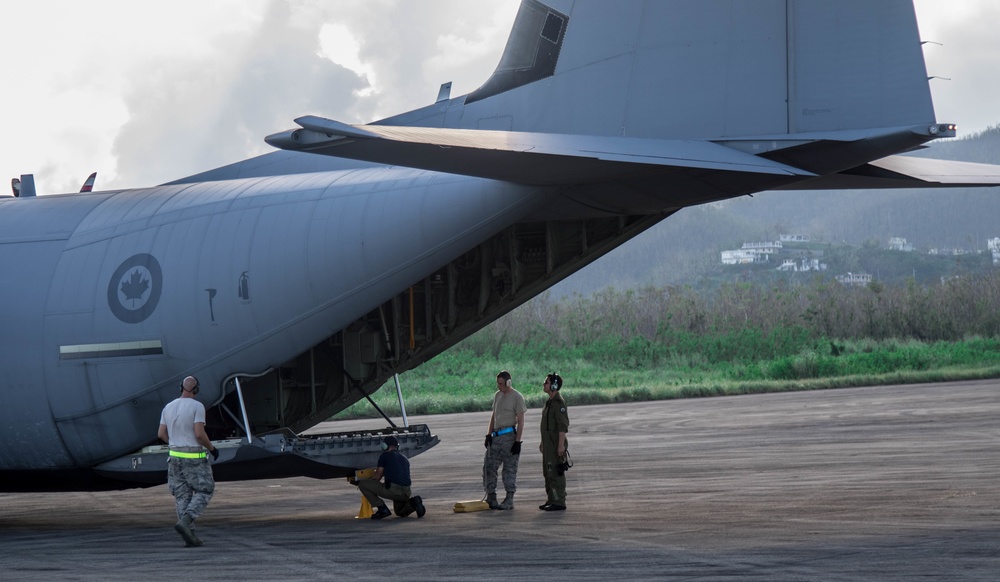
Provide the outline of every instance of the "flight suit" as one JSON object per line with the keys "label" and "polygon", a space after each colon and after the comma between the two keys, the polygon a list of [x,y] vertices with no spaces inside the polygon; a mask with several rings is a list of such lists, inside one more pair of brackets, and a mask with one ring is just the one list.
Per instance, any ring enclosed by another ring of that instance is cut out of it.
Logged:
{"label": "flight suit", "polygon": [[[545,404],[542,412],[541,425],[541,436],[544,477],[548,503],[566,506],[566,481],[565,474],[559,474],[558,465],[566,459],[558,455],[558,432],[568,432],[569,420],[565,401],[560,393],[556,392]],[[568,437],[565,443],[568,452]]]}

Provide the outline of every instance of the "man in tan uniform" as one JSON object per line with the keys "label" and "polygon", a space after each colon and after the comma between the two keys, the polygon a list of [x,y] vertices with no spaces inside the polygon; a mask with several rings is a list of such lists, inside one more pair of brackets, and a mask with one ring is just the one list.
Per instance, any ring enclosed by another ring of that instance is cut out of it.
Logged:
{"label": "man in tan uniform", "polygon": [[[526,408],[523,396],[512,387],[511,374],[505,370],[499,373],[496,380],[497,390],[494,396],[491,416],[487,435],[485,441],[486,453],[484,461],[483,476],[484,488],[487,496],[486,500],[491,509],[513,509],[513,498],[516,491],[516,476],[521,448]],[[502,481],[506,492],[504,500],[498,504],[496,495],[497,481],[497,470],[502,465]]]}

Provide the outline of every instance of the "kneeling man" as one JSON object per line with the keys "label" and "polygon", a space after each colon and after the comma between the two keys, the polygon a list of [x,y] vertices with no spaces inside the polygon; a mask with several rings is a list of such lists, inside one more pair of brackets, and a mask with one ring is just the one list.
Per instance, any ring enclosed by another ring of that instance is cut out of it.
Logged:
{"label": "kneeling man", "polygon": [[392,435],[383,438],[382,447],[385,452],[380,455],[374,479],[363,479],[358,482],[358,487],[373,508],[377,508],[371,519],[379,520],[392,514],[382,499],[394,500],[394,513],[399,517],[405,517],[416,511],[418,519],[424,516],[425,509],[419,496],[411,497],[411,483],[409,459],[398,451],[398,440]]}

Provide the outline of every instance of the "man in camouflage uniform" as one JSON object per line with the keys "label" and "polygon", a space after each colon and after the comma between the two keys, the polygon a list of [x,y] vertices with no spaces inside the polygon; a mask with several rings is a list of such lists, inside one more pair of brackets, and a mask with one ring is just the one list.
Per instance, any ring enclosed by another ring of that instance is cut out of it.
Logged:
{"label": "man in camouflage uniform", "polygon": [[187,548],[201,546],[203,542],[195,535],[194,522],[203,512],[213,495],[215,485],[211,467],[207,458],[209,454],[218,459],[218,452],[205,432],[205,406],[194,398],[199,390],[198,380],[190,375],[181,382],[180,397],[167,404],[162,411],[158,433],[159,438],[169,444],[169,456],[167,464],[168,487],[175,498],[178,521],[173,528],[183,537]]}
{"label": "man in camouflage uniform", "polygon": [[569,420],[565,401],[559,391],[563,384],[563,379],[557,374],[553,373],[546,376],[542,389],[549,397],[543,408],[541,423],[541,440],[539,449],[543,457],[543,469],[547,501],[538,508],[545,511],[561,511],[566,509],[566,483],[565,472],[568,463],[566,435],[569,427]]}
{"label": "man in camouflage uniform", "polygon": [[[491,509],[513,509],[513,498],[516,491],[516,477],[521,447],[526,407],[523,396],[512,387],[511,374],[506,371],[501,371],[496,378],[497,389],[494,398],[488,433],[485,439],[486,454],[484,459],[483,478],[486,500]],[[502,479],[506,493],[504,500],[498,504],[496,495],[497,481],[497,470],[502,465]]]}

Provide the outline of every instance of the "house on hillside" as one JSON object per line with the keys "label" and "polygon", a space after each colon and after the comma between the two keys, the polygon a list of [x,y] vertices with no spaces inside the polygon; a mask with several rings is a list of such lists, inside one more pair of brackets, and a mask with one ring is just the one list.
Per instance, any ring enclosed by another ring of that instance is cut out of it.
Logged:
{"label": "house on hillside", "polygon": [[907,252],[912,252],[914,249],[913,245],[908,243],[906,239],[898,237],[894,237],[889,239],[888,248],[891,250]]}
{"label": "house on hillside", "polygon": [[779,271],[803,272],[816,271],[825,271],[827,267],[826,263],[822,263],[817,259],[811,259],[802,257],[797,259],[793,258],[785,259],[777,269]]}
{"label": "house on hillside", "polygon": [[987,244],[988,248],[992,254],[993,264],[996,265],[1000,265],[1000,237],[996,237],[998,238],[988,239]]}
{"label": "house on hillside", "polygon": [[721,252],[721,262],[726,265],[747,264],[755,264],[766,263],[770,261],[770,256],[779,253],[782,247],[782,243],[778,242],[747,242],[743,244],[741,249],[735,250],[726,250]]}
{"label": "house on hillside", "polygon": [[928,255],[943,256],[960,256],[968,254],[968,250],[957,248],[933,248],[928,251]]}
{"label": "house on hillside", "polygon": [[836,280],[844,286],[853,286],[866,287],[873,281],[873,277],[871,274],[863,273],[852,273],[850,272],[844,275],[840,275],[836,276]]}
{"label": "house on hillside", "polygon": [[726,250],[721,252],[721,262],[725,265],[750,264],[758,264],[768,262],[770,257],[766,254],[759,253],[753,250],[739,249],[741,250]]}
{"label": "house on hillside", "polygon": [[783,243],[807,243],[811,240],[808,235],[800,234],[779,234],[779,241]]}
{"label": "house on hillside", "polygon": [[775,254],[781,251],[783,247],[782,243],[779,241],[770,241],[768,242],[745,242],[742,246],[742,250],[750,250],[762,254]]}

